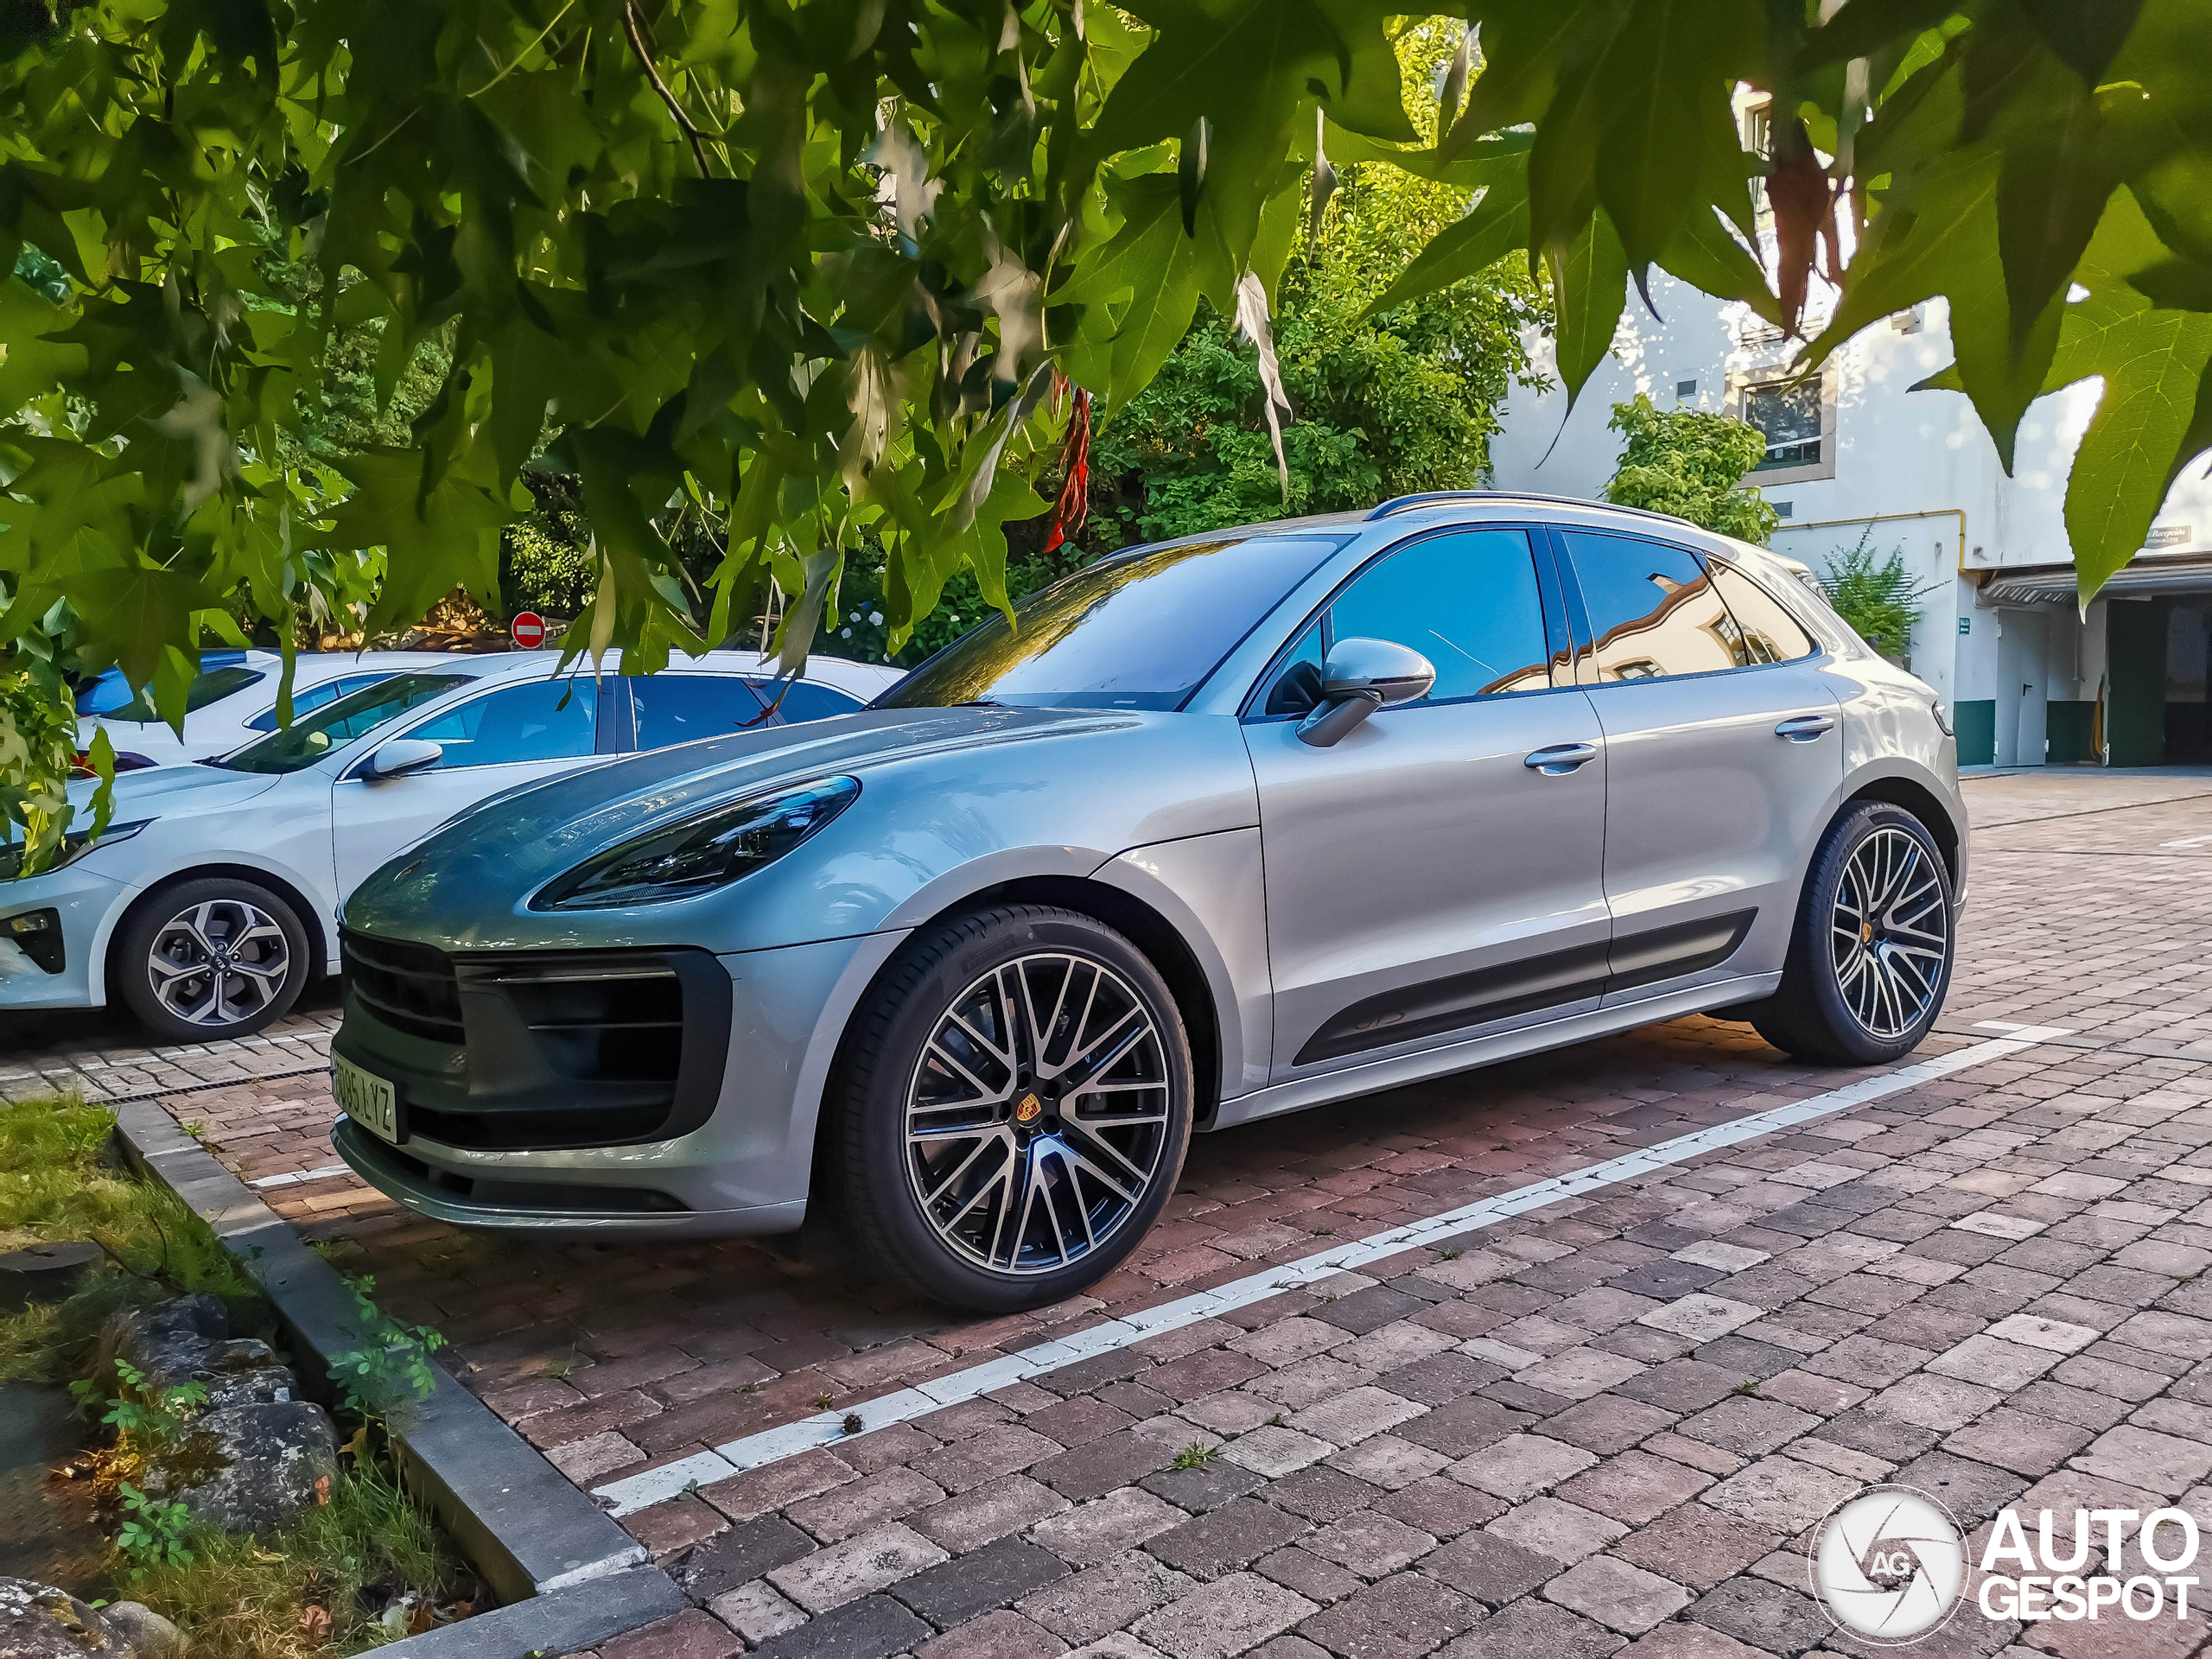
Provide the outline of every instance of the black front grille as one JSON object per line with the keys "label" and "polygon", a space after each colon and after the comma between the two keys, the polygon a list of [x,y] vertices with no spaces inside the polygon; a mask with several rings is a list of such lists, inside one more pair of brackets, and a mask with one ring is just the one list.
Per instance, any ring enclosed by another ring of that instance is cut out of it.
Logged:
{"label": "black front grille", "polygon": [[346,929],[341,931],[341,957],[352,993],[382,1021],[407,1034],[440,1043],[459,1045],[466,1038],[456,977],[450,958],[435,947],[367,937]]}
{"label": "black front grille", "polygon": [[631,969],[511,970],[496,973],[483,982],[497,985],[523,1017],[556,1072],[579,1080],[673,1082],[679,1071],[684,1024],[682,983],[672,967],[651,966]]}
{"label": "black front grille", "polygon": [[347,931],[342,938],[350,1011],[334,1052],[396,1088],[398,1135],[476,1151],[548,1150],[635,1144],[686,1134],[707,1121],[720,1096],[732,1016],[732,980],[711,952],[694,948],[453,952]]}

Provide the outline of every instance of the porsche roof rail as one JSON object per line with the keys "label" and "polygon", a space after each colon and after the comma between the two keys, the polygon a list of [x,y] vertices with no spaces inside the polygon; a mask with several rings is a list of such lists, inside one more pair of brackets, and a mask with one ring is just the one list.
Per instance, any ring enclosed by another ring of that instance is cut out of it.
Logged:
{"label": "porsche roof rail", "polygon": [[1530,492],[1460,490],[1413,493],[1393,498],[1379,505],[1365,515],[1366,521],[1375,521],[1412,510],[1459,502],[1525,501],[1600,510],[1649,518],[1672,524],[1688,524],[1677,516],[1609,502],[1549,493]]}

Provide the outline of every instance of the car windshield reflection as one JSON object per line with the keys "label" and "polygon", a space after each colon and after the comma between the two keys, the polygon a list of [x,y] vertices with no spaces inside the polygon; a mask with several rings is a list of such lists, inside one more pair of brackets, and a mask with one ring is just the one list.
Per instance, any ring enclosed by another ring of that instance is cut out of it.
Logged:
{"label": "car windshield reflection", "polygon": [[1345,538],[1301,535],[1230,538],[1138,550],[1087,566],[1020,601],[1010,628],[1003,614],[996,614],[918,667],[873,706],[883,709],[981,705],[1177,709],[1259,621]]}
{"label": "car windshield reflection", "polygon": [[230,770],[259,773],[287,773],[302,770],[413,709],[474,677],[465,674],[415,673],[400,675],[333,701],[299,721],[209,764]]}

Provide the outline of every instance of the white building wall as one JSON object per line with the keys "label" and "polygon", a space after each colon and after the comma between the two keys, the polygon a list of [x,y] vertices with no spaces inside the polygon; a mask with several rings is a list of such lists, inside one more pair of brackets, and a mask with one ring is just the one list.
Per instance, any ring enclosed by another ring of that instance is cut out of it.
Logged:
{"label": "white building wall", "polygon": [[[1872,551],[1900,550],[1917,584],[1932,584],[1910,650],[1912,669],[1952,702],[1998,698],[2018,664],[2005,645],[2002,612],[1978,607],[1972,571],[2071,563],[2062,506],[2070,461],[2100,396],[2094,381],[2064,390],[2033,404],[2018,429],[2012,477],[1963,393],[1909,389],[1951,361],[1947,308],[1939,300],[1866,330],[1834,354],[1824,373],[1834,414],[1826,455],[1834,475],[1780,483],[1750,478],[1786,516],[1773,540],[1775,547],[1821,570],[1871,524]],[[1632,291],[1610,357],[1594,372],[1569,414],[1564,391],[1512,390],[1493,452],[1497,486],[1597,499],[1614,470],[1624,440],[1607,428],[1611,405],[1643,392],[1662,410],[1685,405],[1732,413],[1731,389],[1783,378],[1802,346],[1777,340],[1741,305],[1719,305],[1696,290],[1655,271],[1651,298],[1664,322],[1654,319]],[[2086,631],[2071,605],[2045,605],[2039,697],[2092,700],[2102,667],[2100,607]],[[2190,529],[2174,551],[2212,549],[2212,484],[2196,467],[2174,487],[2158,522]],[[1815,279],[1808,330],[1833,301]],[[1548,372],[1554,359],[1549,339],[1532,340],[1532,357]],[[1694,392],[1677,396],[1678,383],[1695,381]],[[2018,623],[2015,635],[2033,633],[2037,624]]]}

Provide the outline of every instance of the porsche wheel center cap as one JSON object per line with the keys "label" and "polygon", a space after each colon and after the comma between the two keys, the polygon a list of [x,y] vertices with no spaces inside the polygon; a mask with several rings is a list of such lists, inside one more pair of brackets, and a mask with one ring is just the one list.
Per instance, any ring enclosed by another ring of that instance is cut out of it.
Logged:
{"label": "porsche wheel center cap", "polygon": [[1043,1115],[1044,1106],[1037,1094],[1033,1091],[1025,1094],[1015,1105],[1013,1119],[1016,1124],[1027,1128],[1036,1122]]}
{"label": "porsche wheel center cap", "polygon": [[1875,931],[1871,922],[1863,922],[1860,932],[1862,944],[1872,944],[1874,938]]}

